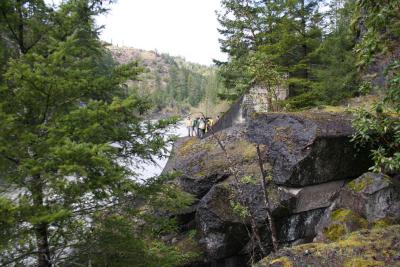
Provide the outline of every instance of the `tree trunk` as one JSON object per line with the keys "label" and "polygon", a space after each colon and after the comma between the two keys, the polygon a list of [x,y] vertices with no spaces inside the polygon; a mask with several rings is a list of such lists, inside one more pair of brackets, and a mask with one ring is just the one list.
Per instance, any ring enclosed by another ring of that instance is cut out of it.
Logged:
{"label": "tree trunk", "polygon": [[51,267],[52,265],[50,259],[50,253],[48,239],[48,225],[43,223],[35,226],[35,230],[37,242],[38,254],[38,267]]}
{"label": "tree trunk", "polygon": [[[48,223],[39,223],[34,226],[35,230],[37,250],[38,251],[37,260],[37,267],[51,267],[52,265],[50,259],[50,252],[48,238]],[[43,198],[43,183],[40,175],[34,175],[33,180],[32,193],[34,208],[35,211],[41,211],[45,208]]]}
{"label": "tree trunk", "polygon": [[[308,51],[307,43],[306,42],[307,28],[306,21],[306,17],[305,5],[304,0],[301,3],[301,21],[303,33],[304,43],[302,44],[303,52],[303,60],[307,58],[309,52]],[[307,81],[309,78],[308,68],[307,66],[304,70],[304,77]]]}
{"label": "tree trunk", "polygon": [[22,54],[26,54],[27,53],[27,49],[25,48],[24,35],[24,20],[22,8],[23,8],[23,1],[19,0],[17,0],[16,5],[17,10],[18,14],[18,24],[17,35],[17,40],[20,50]]}

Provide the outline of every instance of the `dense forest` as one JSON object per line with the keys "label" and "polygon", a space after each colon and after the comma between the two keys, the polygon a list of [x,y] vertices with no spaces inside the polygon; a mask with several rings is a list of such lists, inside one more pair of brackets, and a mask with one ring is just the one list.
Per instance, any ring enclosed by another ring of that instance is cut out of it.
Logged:
{"label": "dense forest", "polygon": [[128,63],[134,61],[138,61],[140,66],[144,67],[144,72],[139,75],[137,80],[128,83],[129,91],[138,93],[143,96],[149,96],[153,100],[155,113],[167,109],[169,109],[177,114],[187,113],[193,107],[197,107],[200,103],[205,102],[210,106],[214,105],[219,101],[218,94],[224,91],[222,80],[218,72],[216,67],[202,65],[188,62],[184,59],[180,57],[174,57],[164,53],[159,53],[156,51],[148,51],[125,47],[107,47],[117,62],[122,63]]}
{"label": "dense forest", "polygon": [[174,117],[157,121],[146,120],[151,112],[174,106],[185,112],[205,101],[214,104],[223,99],[235,100],[255,85],[271,88],[285,83],[289,89],[289,98],[279,103],[282,110],[297,110],[327,105],[346,104],[348,99],[369,94],[376,95],[376,104],[354,111],[354,142],[371,148],[374,165],[371,170],[392,174],[400,172],[400,71],[400,0],[333,0],[329,1],[303,0],[221,0],[222,8],[218,12],[221,49],[228,55],[228,62],[216,62],[216,67],[206,67],[164,54],[142,51],[127,61],[121,59],[125,52],[108,46],[98,38],[100,29],[95,23],[95,17],[106,12],[111,1],[101,0],[64,0],[57,6],[50,6],[45,0],[0,0],[0,266],[184,266],[200,256],[194,238],[197,232],[190,232],[176,242],[167,242],[167,236],[178,231],[177,219],[172,216],[195,202],[194,197],[178,188],[170,174],[143,181],[136,180],[137,175],[128,167],[144,161],[153,163],[155,157],[167,157],[166,147],[176,140],[166,134],[179,119]]}
{"label": "dense forest", "polygon": [[[379,1],[375,4],[370,1],[342,0],[323,1],[311,0],[281,1],[233,0],[223,0],[223,7],[217,15],[221,24],[220,33],[224,36],[221,40],[221,49],[229,55],[229,62],[217,62],[226,85],[229,90],[225,96],[234,98],[247,90],[255,83],[267,84],[273,81],[286,82],[289,87],[290,98],[283,105],[290,110],[327,104],[335,105],[344,103],[346,99],[373,91],[377,91],[376,85],[383,86],[370,79],[365,79],[368,73],[372,77],[374,73],[361,72],[368,69],[375,56],[393,52],[397,48],[393,46],[399,38],[398,9],[398,1]],[[384,36],[384,40],[379,39]]]}

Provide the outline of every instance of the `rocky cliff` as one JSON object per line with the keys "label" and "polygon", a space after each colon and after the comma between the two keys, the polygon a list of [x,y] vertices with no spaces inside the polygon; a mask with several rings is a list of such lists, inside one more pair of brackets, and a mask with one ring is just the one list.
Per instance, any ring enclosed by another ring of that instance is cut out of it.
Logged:
{"label": "rocky cliff", "polygon": [[[175,215],[180,222],[182,231],[196,230],[196,236],[204,256],[202,260],[190,266],[244,266],[257,261],[272,251],[271,231],[268,225],[267,213],[261,181],[261,174],[256,145],[260,147],[261,162],[269,181],[267,190],[268,208],[276,225],[279,247],[284,248],[314,241],[323,242],[335,242],[356,230],[373,228],[377,225],[397,223],[400,216],[400,199],[398,179],[370,173],[364,174],[371,164],[367,150],[354,147],[350,140],[352,134],[351,117],[347,114],[313,113],[273,113],[269,114],[254,114],[243,124],[238,124],[221,131],[204,139],[188,138],[182,139],[177,145],[165,171],[177,171],[180,175],[176,181],[182,189],[195,195],[198,201],[186,212]],[[277,253],[262,261],[260,266],[267,266],[282,255]],[[294,261],[289,256],[286,261]],[[293,266],[291,265],[272,265],[276,266]],[[309,266],[300,264],[295,266]]]}

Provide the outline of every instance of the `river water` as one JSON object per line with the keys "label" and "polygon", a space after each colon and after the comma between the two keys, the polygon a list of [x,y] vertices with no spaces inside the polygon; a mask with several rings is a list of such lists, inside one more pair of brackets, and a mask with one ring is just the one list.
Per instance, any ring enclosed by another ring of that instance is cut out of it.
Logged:
{"label": "river water", "polygon": [[[140,166],[131,166],[130,169],[134,171],[137,175],[134,179],[140,181],[144,181],[152,177],[160,175],[166,164],[168,160],[168,157],[159,159],[156,156],[155,160],[155,164],[150,162],[142,163],[138,165]],[[170,135],[174,135],[178,137],[182,137],[187,136],[187,130],[185,126],[183,121],[177,123],[176,127],[172,128],[171,129],[167,134]],[[169,146],[168,149],[170,152],[173,146]]]}

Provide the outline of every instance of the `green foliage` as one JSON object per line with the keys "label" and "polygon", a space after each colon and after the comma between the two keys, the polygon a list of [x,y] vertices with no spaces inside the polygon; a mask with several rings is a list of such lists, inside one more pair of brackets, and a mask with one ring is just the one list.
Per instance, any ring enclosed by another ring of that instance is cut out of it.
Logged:
{"label": "green foliage", "polygon": [[[357,7],[353,22],[354,27],[358,34],[362,36],[362,41],[357,44],[356,50],[355,50],[358,56],[358,60],[357,64],[362,68],[367,68],[370,63],[372,63],[376,56],[383,53],[383,54],[387,52],[400,36],[400,20],[398,15],[400,12],[400,0],[383,1],[363,0],[359,0],[357,3]],[[357,27],[362,23],[363,27]]]}
{"label": "green foliage", "polygon": [[355,1],[348,1],[342,6],[332,8],[331,20],[335,23],[332,31],[326,35],[325,39],[317,50],[312,54],[318,62],[318,68],[312,69],[317,81],[312,86],[314,91],[316,91],[318,96],[316,100],[315,104],[324,104],[335,105],[340,104],[343,100],[356,95],[360,80],[356,65],[356,57],[353,51],[356,40],[349,26],[353,15],[352,12],[355,8]]}
{"label": "green foliage", "polygon": [[[104,6],[108,1],[94,0],[79,0],[63,1],[58,8],[50,8],[41,0],[6,0],[0,2],[0,73],[0,175],[1,179],[0,216],[0,265],[25,265],[27,259],[36,259],[39,267],[82,259],[84,263],[98,259],[99,264],[108,264],[112,261],[114,266],[125,266],[133,258],[144,266],[171,266],[181,261],[184,256],[174,248],[158,241],[160,234],[176,229],[175,221],[154,216],[157,205],[167,211],[176,211],[192,202],[192,197],[182,193],[163,179],[151,184],[139,184],[134,180],[135,175],[128,166],[166,155],[166,145],[173,140],[164,137],[167,130],[177,119],[162,120],[157,122],[145,122],[143,116],[151,107],[150,101],[135,94],[127,96],[126,80],[135,80],[144,69],[136,63],[117,66],[98,38],[94,23],[94,16],[105,11]],[[138,225],[139,221],[147,222],[148,230],[141,232]],[[93,251],[85,254],[90,245],[93,240]],[[134,204],[148,198],[146,205]],[[130,201],[132,206],[122,205]]]}
{"label": "green foliage", "polygon": [[[370,146],[373,160],[375,164],[371,169],[377,172],[394,173],[400,172],[400,93],[400,64],[397,60],[393,65],[388,67],[387,72],[387,79],[390,80],[388,88],[384,88],[386,94],[383,100],[379,102],[370,110],[362,109],[356,110],[353,125],[356,131],[352,139],[358,144]],[[357,2],[357,13],[354,21],[354,25],[365,25],[362,27],[358,27],[359,33],[363,35],[361,40],[356,48],[358,60],[358,64],[363,70],[367,69],[374,59],[387,52],[400,37],[399,27],[400,23],[400,19],[398,15],[400,10],[400,3],[398,0],[392,1],[375,1],[361,0]]]}
{"label": "green foliage", "polygon": [[224,95],[239,96],[248,90],[253,82],[253,77],[248,71],[248,58],[250,51],[256,51],[261,39],[261,31],[263,16],[263,10],[264,4],[258,1],[249,0],[225,0],[221,2],[222,9],[218,14],[218,19],[221,26],[219,32],[225,37],[220,40],[221,46],[221,50],[229,55],[229,62],[217,62],[220,68],[220,73],[223,78],[227,91]]}
{"label": "green foliage", "polygon": [[[282,105],[290,109],[296,109],[324,104],[338,104],[342,99],[352,96],[358,86],[358,78],[355,63],[356,59],[352,50],[355,44],[355,39],[350,29],[351,12],[356,8],[353,0],[343,2],[329,1],[330,9],[325,13],[320,12],[319,1],[260,1],[226,0],[222,2],[224,9],[219,14],[219,20],[222,26],[220,31],[224,38],[221,42],[221,49],[229,55],[229,62],[219,62],[221,74],[230,93],[224,95],[240,96],[256,83],[260,83],[272,91],[274,87],[270,85],[285,86],[284,74],[290,75],[286,83],[289,87],[290,99]],[[328,29],[326,24],[328,17],[333,25]]]}
{"label": "green foliage", "polygon": [[[156,212],[160,210],[164,212],[173,211],[178,211],[184,208],[189,204],[193,202],[193,198],[178,190],[172,190],[166,182],[174,177],[162,177],[149,180],[145,186],[141,186],[134,197],[129,197],[116,209],[108,209],[94,213],[92,224],[92,230],[85,235],[84,242],[74,245],[74,253],[64,260],[65,264],[74,261],[83,264],[91,264],[95,266],[176,266],[187,262],[198,255],[190,251],[185,251],[180,248],[169,245],[162,240],[163,235],[176,232],[176,222],[172,219],[165,216],[156,215]],[[154,199],[161,200],[160,194],[165,195],[161,198],[168,203],[174,203],[170,208],[164,203],[162,208],[155,206]],[[184,200],[178,196],[181,194],[185,196]],[[168,196],[162,192],[169,192]]]}
{"label": "green foliage", "polygon": [[[219,19],[221,26],[220,33],[225,37],[220,41],[221,49],[229,55],[229,60],[225,62],[218,62],[221,75],[227,88],[222,96],[226,98],[236,98],[240,96],[256,83],[260,83],[260,73],[264,78],[264,82],[277,83],[276,77],[280,77],[278,84],[285,84],[284,74],[288,74],[287,84],[289,88],[289,99],[280,105],[290,109],[299,109],[322,105],[334,105],[341,104],[346,99],[357,95],[360,82],[360,76],[357,68],[359,60],[354,52],[355,47],[358,52],[362,51],[361,47],[365,46],[371,32],[379,32],[374,25],[397,25],[394,14],[398,11],[398,3],[391,3],[386,7],[382,4],[375,1],[360,1],[350,0],[342,1],[330,0],[323,4],[325,12],[321,11],[321,1],[265,1],[243,0],[226,0],[222,2],[223,9],[219,13]],[[368,23],[371,27],[362,42],[358,42],[357,36],[351,25],[358,25],[362,16],[355,17],[354,13],[361,14],[360,10],[368,6],[373,8],[375,12],[380,12],[380,16],[368,16],[367,20],[372,19]],[[389,27],[384,31],[386,36],[390,36],[395,40],[398,27]],[[385,45],[379,39],[375,38],[374,42],[380,45]],[[387,17],[380,19],[375,19],[382,15]]]}
{"label": "green foliage", "polygon": [[233,212],[241,218],[244,219],[248,218],[250,215],[250,213],[247,207],[236,201],[232,200],[230,200],[230,205],[233,210]]}
{"label": "green foliage", "polygon": [[315,90],[296,96],[292,97],[285,101],[282,105],[284,105],[287,109],[292,110],[297,110],[310,107],[315,106],[319,103],[323,103],[320,101],[321,97],[316,90],[315,92]]}
{"label": "green foliage", "polygon": [[371,169],[376,172],[395,173],[400,172],[400,113],[400,64],[398,61],[392,68],[391,74],[393,78],[388,89],[387,95],[384,100],[376,104],[374,108],[370,110],[362,109],[355,110],[355,118],[353,122],[353,126],[356,130],[352,140],[358,144],[363,145],[367,145],[371,147],[372,157],[375,164]]}

